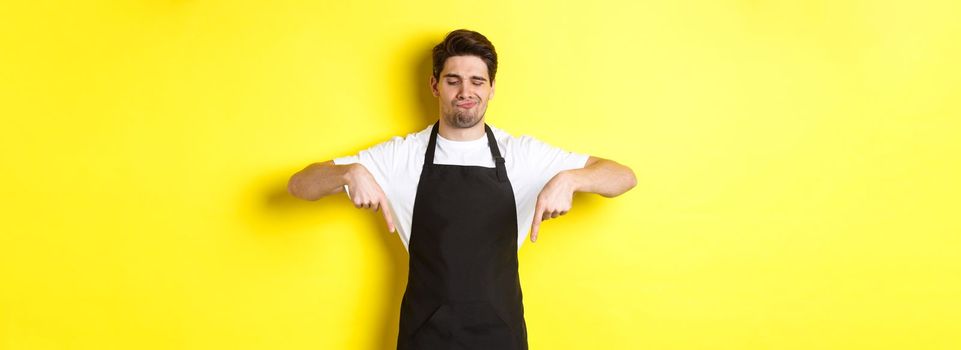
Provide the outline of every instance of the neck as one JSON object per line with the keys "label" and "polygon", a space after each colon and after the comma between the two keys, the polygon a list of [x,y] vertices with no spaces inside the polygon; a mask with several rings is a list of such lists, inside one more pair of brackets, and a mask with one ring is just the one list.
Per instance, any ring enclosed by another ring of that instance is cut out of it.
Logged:
{"label": "neck", "polygon": [[486,132],[484,127],[485,123],[483,119],[471,128],[458,128],[448,125],[446,121],[441,117],[439,125],[438,134],[446,139],[454,141],[472,141],[484,137]]}

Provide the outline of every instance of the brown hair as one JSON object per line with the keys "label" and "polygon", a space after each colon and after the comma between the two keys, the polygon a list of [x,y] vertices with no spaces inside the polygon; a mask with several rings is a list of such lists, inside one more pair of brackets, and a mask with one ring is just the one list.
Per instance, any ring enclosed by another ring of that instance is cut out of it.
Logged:
{"label": "brown hair", "polygon": [[459,29],[449,32],[446,36],[443,41],[435,46],[432,51],[433,61],[433,74],[434,78],[439,80],[441,72],[447,59],[452,56],[461,56],[468,55],[477,56],[485,62],[491,82],[493,82],[496,73],[497,65],[497,55],[493,45],[485,36],[477,32],[465,29]]}

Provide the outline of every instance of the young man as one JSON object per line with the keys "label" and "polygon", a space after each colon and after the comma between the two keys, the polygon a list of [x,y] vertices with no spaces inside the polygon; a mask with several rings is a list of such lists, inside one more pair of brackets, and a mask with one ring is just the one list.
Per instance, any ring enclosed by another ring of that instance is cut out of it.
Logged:
{"label": "young man", "polygon": [[439,104],[439,120],[421,131],[385,141],[357,154],[310,165],[292,176],[288,186],[290,194],[310,201],[345,190],[356,207],[382,211],[390,232],[396,229],[410,256],[408,283],[401,305],[398,349],[527,349],[527,335],[518,270],[517,253],[530,227],[532,243],[536,241],[541,221],[562,216],[570,210],[574,192],[592,192],[611,198],[634,187],[637,179],[629,168],[610,160],[565,151],[528,136],[515,137],[483,122],[487,104],[494,97],[497,57],[493,45],[481,34],[467,30],[455,30],[433,49],[433,73],[429,85]]}

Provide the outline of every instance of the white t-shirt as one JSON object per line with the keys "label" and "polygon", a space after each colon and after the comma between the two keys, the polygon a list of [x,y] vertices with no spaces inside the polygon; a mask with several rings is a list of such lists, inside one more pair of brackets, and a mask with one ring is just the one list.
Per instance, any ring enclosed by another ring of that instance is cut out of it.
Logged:
{"label": "white t-shirt", "polygon": [[[355,155],[336,158],[332,160],[336,165],[360,163],[370,172],[387,197],[397,232],[407,250],[409,242],[415,197],[424,161],[425,153],[433,123],[422,130],[403,137],[397,136],[362,151]],[[505,161],[505,166],[514,194],[518,223],[518,250],[526,239],[532,224],[537,196],[546,183],[562,170],[584,168],[590,155],[571,152],[558,148],[526,135],[515,137],[489,124]],[[485,134],[479,139],[467,141],[455,141],[446,139],[438,134],[437,138],[434,163],[439,164],[481,166],[491,168],[495,167]]]}

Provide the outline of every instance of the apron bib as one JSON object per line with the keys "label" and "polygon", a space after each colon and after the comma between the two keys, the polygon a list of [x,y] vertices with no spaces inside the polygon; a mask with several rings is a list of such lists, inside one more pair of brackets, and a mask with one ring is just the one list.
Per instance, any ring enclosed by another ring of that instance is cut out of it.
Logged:
{"label": "apron bib", "polygon": [[518,270],[517,249],[517,218],[514,196],[505,166],[491,129],[485,124],[489,147],[496,167],[441,165],[433,163],[439,120],[432,129],[415,198],[409,247],[410,260],[408,282],[401,304],[398,350],[484,349],[527,350],[527,335]]}

